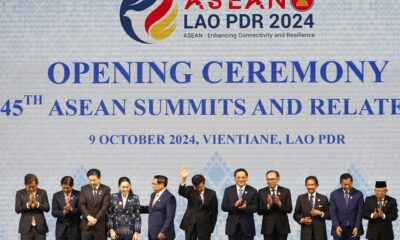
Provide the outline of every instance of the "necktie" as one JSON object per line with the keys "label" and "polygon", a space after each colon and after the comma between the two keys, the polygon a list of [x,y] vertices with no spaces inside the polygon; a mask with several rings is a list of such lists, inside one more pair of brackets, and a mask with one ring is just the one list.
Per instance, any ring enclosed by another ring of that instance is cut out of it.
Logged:
{"label": "necktie", "polygon": [[344,193],[346,207],[348,207],[349,203],[349,192],[346,191],[345,194]]}
{"label": "necktie", "polygon": [[97,189],[95,188],[93,188],[93,202],[95,202],[97,193]]}
{"label": "necktie", "polygon": [[243,195],[243,190],[241,187],[239,190],[239,197],[238,195],[239,199],[240,200],[241,200]]}
{"label": "necktie", "polygon": [[275,197],[276,197],[275,193],[275,189],[271,189],[272,193],[272,198],[273,204],[275,201]]}
{"label": "necktie", "polygon": [[382,209],[383,205],[383,199],[379,199],[381,200],[378,200],[378,205],[379,209]]}
{"label": "necktie", "polygon": [[66,204],[69,204],[70,202],[70,194],[66,194],[65,199]]}
{"label": "necktie", "polygon": [[154,206],[156,202],[157,202],[159,198],[159,194],[157,193],[154,198],[152,205],[153,206]]}
{"label": "necktie", "polygon": [[202,206],[204,203],[204,192],[202,192],[201,194],[200,192],[201,204]]}
{"label": "necktie", "polygon": [[[36,226],[36,222],[34,216],[32,216],[31,226],[32,225],[34,228]],[[30,197],[33,201],[34,200],[36,199],[35,194],[36,193],[32,193]]]}
{"label": "necktie", "polygon": [[313,209],[314,207],[314,195],[311,194],[310,197],[310,209]]}

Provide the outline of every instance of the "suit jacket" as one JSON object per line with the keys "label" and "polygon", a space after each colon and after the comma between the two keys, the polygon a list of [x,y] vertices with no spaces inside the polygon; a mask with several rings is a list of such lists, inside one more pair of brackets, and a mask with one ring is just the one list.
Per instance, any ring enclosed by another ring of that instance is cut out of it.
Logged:
{"label": "suit jacket", "polygon": [[204,203],[201,202],[200,194],[194,190],[193,186],[185,186],[179,185],[179,195],[189,200],[188,201],[187,207],[180,225],[180,228],[188,232],[192,232],[196,226],[198,236],[209,236],[214,230],[217,219],[218,211],[218,202],[216,192],[210,189],[206,188],[204,192]]}
{"label": "suit jacket", "polygon": [[326,240],[327,236],[325,220],[330,219],[329,210],[329,202],[327,197],[316,192],[316,197],[314,206],[314,210],[315,209],[323,212],[323,216],[316,216],[312,217],[312,223],[309,225],[301,224],[301,219],[307,217],[311,217],[311,211],[310,207],[309,194],[305,193],[306,194],[299,195],[297,199],[293,217],[295,221],[301,225],[301,240],[305,240],[312,239],[314,233],[315,239],[322,240]]}
{"label": "suit jacket", "polygon": [[366,239],[378,239],[379,235],[381,239],[391,240],[394,239],[393,229],[392,225],[392,221],[396,220],[398,216],[398,211],[396,199],[389,196],[385,196],[384,200],[385,200],[382,210],[385,215],[385,219],[378,218],[376,219],[371,219],[371,215],[378,206],[378,198],[374,195],[366,198],[365,203],[363,214],[364,218],[369,220],[367,230]]}
{"label": "suit jacket", "polygon": [[332,222],[332,226],[331,235],[335,238],[339,238],[336,233],[336,227],[339,226],[343,229],[346,227],[346,223],[349,223],[350,230],[357,226],[358,230],[358,236],[361,236],[364,232],[362,222],[363,209],[364,205],[364,201],[362,192],[354,188],[351,187],[350,194],[349,204],[347,208],[345,202],[344,194],[343,190],[340,188],[331,193],[330,198],[330,214]]}
{"label": "suit jacket", "polygon": [[[81,224],[81,231],[87,231],[91,228],[95,228],[98,231],[102,231],[106,232],[106,213],[109,208],[110,204],[110,189],[108,186],[101,184],[98,188],[96,197],[94,199],[92,186],[88,184],[82,187],[79,200],[79,208],[83,216]],[[97,223],[93,227],[89,227],[88,224],[87,218],[88,214],[97,219]]]}
{"label": "suit jacket", "polygon": [[66,204],[65,199],[65,195],[63,191],[58,192],[53,195],[52,204],[52,216],[57,218],[56,223],[56,239],[60,239],[68,226],[71,230],[71,234],[77,239],[81,238],[80,237],[80,231],[79,226],[81,221],[80,217],[81,213],[78,205],[80,192],[74,189],[71,193],[70,202],[71,208],[72,206],[72,211],[65,215],[63,212],[65,204]]}
{"label": "suit jacket", "polygon": [[37,188],[36,193],[36,199],[39,203],[39,207],[32,209],[27,207],[27,203],[29,202],[30,194],[26,189],[22,189],[16,192],[15,210],[17,214],[21,213],[21,216],[19,224],[19,228],[18,232],[22,234],[26,234],[31,230],[32,217],[34,217],[36,224],[37,231],[42,234],[46,234],[48,232],[48,228],[44,214],[44,212],[49,212],[50,209],[47,194],[45,190]]}
{"label": "suit jacket", "polygon": [[267,201],[268,195],[272,195],[271,194],[269,186],[259,190],[258,194],[258,198],[259,206],[258,214],[263,215],[262,226],[261,233],[265,235],[266,234],[272,234],[275,226],[278,233],[281,234],[286,234],[290,233],[290,227],[288,218],[287,214],[291,213],[293,209],[292,204],[290,190],[284,187],[278,186],[277,195],[280,199],[282,203],[281,207],[274,204],[268,208]]}
{"label": "suit jacket", "polygon": [[127,238],[132,239],[133,234],[136,232],[141,233],[141,227],[140,204],[139,198],[136,194],[130,193],[128,194],[125,206],[123,206],[122,196],[121,193],[115,193],[111,195],[111,202],[110,207],[107,213],[107,217],[108,221],[107,225],[108,229],[113,229],[117,234],[118,238]]}
{"label": "suit jacket", "polygon": [[240,224],[243,231],[246,236],[256,236],[255,227],[253,213],[257,212],[258,207],[257,196],[257,190],[251,186],[246,185],[242,196],[243,201],[247,201],[247,207],[244,209],[239,209],[234,205],[239,199],[236,184],[225,189],[221,207],[223,211],[228,212],[228,216],[226,222],[225,235],[234,235],[238,224]]}
{"label": "suit jacket", "polygon": [[174,196],[166,189],[154,205],[152,205],[155,195],[154,191],[151,195],[149,207],[148,227],[149,239],[157,239],[158,234],[161,232],[165,234],[166,236],[165,240],[172,240],[175,238],[174,221],[176,209],[176,200]]}

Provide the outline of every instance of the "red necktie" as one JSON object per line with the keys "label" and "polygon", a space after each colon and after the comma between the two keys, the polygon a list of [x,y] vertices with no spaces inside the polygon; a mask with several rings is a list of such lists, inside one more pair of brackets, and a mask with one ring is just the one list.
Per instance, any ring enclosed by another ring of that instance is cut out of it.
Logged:
{"label": "red necktie", "polygon": [[70,194],[66,194],[65,199],[66,204],[69,204],[70,202]]}

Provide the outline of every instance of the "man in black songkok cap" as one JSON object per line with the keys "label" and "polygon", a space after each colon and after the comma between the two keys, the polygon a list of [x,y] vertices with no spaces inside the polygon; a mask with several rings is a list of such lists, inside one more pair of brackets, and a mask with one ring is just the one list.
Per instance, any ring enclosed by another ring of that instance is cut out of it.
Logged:
{"label": "man in black songkok cap", "polygon": [[368,225],[366,238],[369,240],[393,240],[394,236],[392,224],[392,221],[396,220],[398,216],[398,212],[396,199],[386,195],[388,191],[387,186],[385,181],[376,181],[375,188],[374,190],[375,194],[366,198],[364,208],[363,217],[369,220]]}

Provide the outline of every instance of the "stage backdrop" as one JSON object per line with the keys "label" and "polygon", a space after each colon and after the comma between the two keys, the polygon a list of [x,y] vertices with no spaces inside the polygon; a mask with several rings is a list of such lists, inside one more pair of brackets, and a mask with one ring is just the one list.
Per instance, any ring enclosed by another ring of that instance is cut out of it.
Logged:
{"label": "stage backdrop", "polygon": [[[266,185],[265,174],[268,169],[280,170],[281,185],[291,189],[293,206],[298,195],[305,192],[304,180],[307,175],[316,175],[320,181],[319,193],[327,195],[339,186],[339,175],[347,171],[354,176],[354,186],[362,191],[365,196],[373,194],[375,180],[386,180],[392,196],[399,198],[400,144],[400,99],[399,19],[400,1],[313,0],[214,1],[168,0],[111,0],[81,1],[40,0],[4,1],[0,3],[0,203],[0,239],[19,239],[18,228],[19,215],[14,212],[15,192],[24,187],[23,178],[26,173],[37,173],[40,187],[47,190],[50,202],[54,193],[60,189],[59,180],[68,174],[75,178],[77,188],[87,183],[86,173],[89,168],[99,168],[102,172],[102,182],[116,192],[118,177],[125,176],[131,177],[134,192],[139,195],[142,204],[149,204],[152,176],[160,173],[170,178],[168,187],[177,197],[178,202],[175,223],[178,240],[184,239],[184,233],[178,227],[186,206],[186,200],[178,196],[179,166],[188,165],[192,174],[205,174],[207,186],[217,191],[219,205],[225,188],[233,183],[233,171],[241,166],[249,171],[249,184],[259,189]],[[220,210],[213,239],[224,239],[226,214]],[[291,240],[298,240],[300,228],[290,213]],[[48,213],[46,217],[50,230],[47,239],[54,239],[55,219]],[[147,235],[147,215],[142,215],[142,240]],[[256,215],[257,239],[261,239],[260,228],[261,217]],[[394,223],[396,238],[400,237],[400,225],[398,221]]]}

